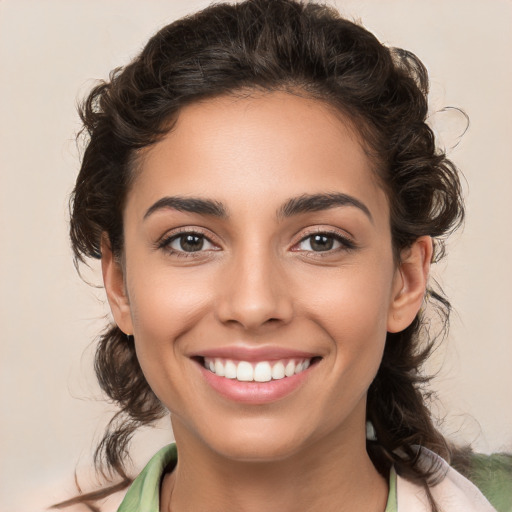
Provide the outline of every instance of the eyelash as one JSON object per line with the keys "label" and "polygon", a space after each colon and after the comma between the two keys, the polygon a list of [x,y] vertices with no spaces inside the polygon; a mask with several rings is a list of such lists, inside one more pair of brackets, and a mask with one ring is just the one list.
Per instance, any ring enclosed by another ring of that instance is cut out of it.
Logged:
{"label": "eyelash", "polygon": [[171,246],[172,242],[176,241],[185,236],[190,235],[196,236],[200,238],[214,246],[217,246],[204,233],[198,230],[188,229],[185,231],[176,232],[170,235],[165,237],[156,244],[157,249],[161,249],[165,251],[169,254],[173,256],[181,257],[186,258],[191,258],[198,257],[206,251],[201,250],[195,251],[185,251],[173,249]]}
{"label": "eyelash", "polygon": [[[357,248],[356,244],[346,236],[334,231],[322,230],[318,230],[305,235],[292,247],[292,251],[297,252],[305,252],[310,253],[316,257],[323,257],[341,251],[350,251]],[[169,254],[176,257],[191,258],[198,257],[206,251],[201,249],[197,251],[186,251],[173,249],[171,245],[173,242],[188,235],[193,235],[199,237],[210,244],[216,246],[204,233],[198,230],[189,229],[175,233],[165,237],[156,243],[156,248],[164,250]],[[323,251],[319,251],[295,249],[294,248],[315,236],[323,236],[332,239],[340,244],[340,247]]]}
{"label": "eyelash", "polygon": [[[336,231],[332,231],[319,229],[319,230],[308,233],[304,236],[293,246],[292,250],[299,252],[305,252],[310,253],[316,257],[324,257],[342,251],[351,251],[357,249],[357,245],[348,237]],[[340,247],[323,251],[318,251],[295,249],[293,249],[309,239],[311,240],[314,236],[321,236],[332,239],[340,244]]]}

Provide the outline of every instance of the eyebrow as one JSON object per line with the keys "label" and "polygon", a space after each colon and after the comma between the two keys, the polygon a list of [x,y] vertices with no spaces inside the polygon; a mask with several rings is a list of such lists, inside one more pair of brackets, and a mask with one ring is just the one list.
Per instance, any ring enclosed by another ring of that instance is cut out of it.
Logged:
{"label": "eyebrow", "polygon": [[[367,206],[355,197],[341,193],[321,193],[319,194],[304,194],[300,196],[289,199],[280,207],[277,213],[278,218],[288,218],[302,213],[315,212],[340,207],[350,206],[360,209],[369,219],[373,224],[373,218]],[[202,198],[173,196],[166,196],[155,202],[146,212],[143,218],[144,220],[157,211],[168,209],[173,209],[179,211],[208,215],[224,219],[228,217],[227,209],[222,203],[214,200]]]}
{"label": "eyebrow", "polygon": [[369,219],[373,224],[373,218],[367,206],[355,197],[341,193],[322,193],[320,194],[305,194],[288,200],[278,211],[278,218],[286,218],[303,213],[314,212],[340,207],[350,206],[360,209]]}
{"label": "eyebrow", "polygon": [[225,218],[228,216],[225,208],[220,202],[209,199],[172,196],[166,196],[155,202],[146,212],[143,218],[144,220],[157,211],[167,209],[173,209],[179,211],[195,213],[206,215],[210,215],[221,218]]}

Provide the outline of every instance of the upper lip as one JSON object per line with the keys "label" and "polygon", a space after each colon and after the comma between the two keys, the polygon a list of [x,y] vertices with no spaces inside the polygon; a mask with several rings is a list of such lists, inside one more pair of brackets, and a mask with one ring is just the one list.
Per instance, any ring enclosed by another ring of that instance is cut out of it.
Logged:
{"label": "upper lip", "polygon": [[250,362],[279,360],[284,359],[310,359],[315,357],[319,357],[319,354],[305,351],[295,350],[289,348],[279,347],[257,347],[235,346],[226,346],[202,350],[194,354],[194,357],[202,357],[226,359],[230,359]]}

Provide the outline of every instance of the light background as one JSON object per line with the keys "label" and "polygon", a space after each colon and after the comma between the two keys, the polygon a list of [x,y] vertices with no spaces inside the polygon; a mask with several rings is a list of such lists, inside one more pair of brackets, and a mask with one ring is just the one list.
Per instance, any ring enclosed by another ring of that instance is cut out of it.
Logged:
{"label": "light background", "polygon": [[[91,371],[92,340],[103,324],[107,312],[101,288],[96,290],[82,283],[73,269],[67,238],[67,200],[79,165],[74,136],[79,127],[75,104],[97,80],[135,55],[153,32],[172,20],[209,3],[202,0],[110,0],[0,0],[0,489],[1,512],[33,512],[73,494],[74,468],[87,481],[90,455],[112,408],[102,402]],[[508,0],[338,0],[336,4],[349,17],[359,19],[384,42],[412,50],[425,62],[431,75],[433,112],[445,106],[463,107],[472,121],[469,130],[450,155],[465,173],[468,214],[465,230],[453,238],[447,262],[440,269],[444,288],[455,306],[450,339],[434,358],[439,375],[435,383],[441,402],[435,407],[446,416],[444,429],[454,440],[472,442],[480,451],[512,450],[512,339],[509,325],[512,314],[512,200],[512,175],[510,166],[512,110],[512,69],[509,57],[512,46],[512,2]],[[140,467],[155,450],[170,439],[165,422],[158,430],[143,433],[136,441],[135,467]],[[448,148],[456,144],[465,121],[453,112],[433,114],[432,121]],[[86,276],[99,284],[99,274],[95,270]]]}

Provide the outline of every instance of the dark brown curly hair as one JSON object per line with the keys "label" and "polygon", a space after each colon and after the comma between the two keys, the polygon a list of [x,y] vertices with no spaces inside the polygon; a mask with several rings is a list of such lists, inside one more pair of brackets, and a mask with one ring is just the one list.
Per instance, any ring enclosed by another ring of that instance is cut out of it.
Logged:
{"label": "dark brown curly hair", "polygon": [[[106,233],[115,256],[123,252],[123,206],[129,191],[138,151],[155,143],[171,129],[182,107],[199,100],[251,90],[286,91],[321,100],[353,121],[360,132],[369,155],[376,161],[377,174],[390,203],[392,240],[396,257],[423,234],[434,237],[436,260],[443,255],[443,238],[461,223],[464,215],[458,170],[436,146],[434,136],[427,123],[428,74],[421,62],[409,51],[384,46],[365,28],[341,17],[335,9],[312,2],[292,0],[249,0],[236,4],[220,3],[166,26],[153,36],[133,62],[112,72],[108,81],[102,82],[92,90],[80,109],[86,146],[71,202],[71,240],[77,265],[89,258],[101,258],[100,240]],[[420,371],[434,343],[446,330],[450,306],[443,294],[429,288],[426,299],[428,317],[423,310],[406,330],[388,335],[381,367],[368,392],[367,415],[376,430],[376,440],[368,440],[367,450],[377,468],[385,475],[392,464],[403,477],[426,483],[436,477],[435,468],[420,467],[418,446],[427,448],[450,460],[450,448],[433,423],[428,405],[427,378]],[[136,429],[162,417],[167,411],[147,384],[135,355],[133,339],[129,339],[113,324],[100,336],[94,366],[101,386],[108,398],[119,407],[95,453],[95,463],[104,474],[120,476],[125,486],[129,482],[124,467],[130,440]],[[84,504],[106,494],[108,490],[79,497]],[[439,328],[436,336],[428,321],[434,315]]]}

